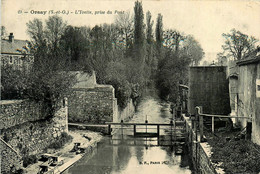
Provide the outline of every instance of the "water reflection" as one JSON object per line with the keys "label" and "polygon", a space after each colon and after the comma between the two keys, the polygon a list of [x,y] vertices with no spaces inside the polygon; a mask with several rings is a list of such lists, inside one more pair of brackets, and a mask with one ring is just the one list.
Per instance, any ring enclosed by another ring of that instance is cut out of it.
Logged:
{"label": "water reflection", "polygon": [[[93,157],[83,157],[83,159],[67,171],[64,173],[69,174],[140,174],[147,173],[152,174],[183,173],[185,174],[192,173],[189,168],[189,164],[188,156],[184,154],[180,155],[176,153],[182,145],[177,144],[171,146],[172,142],[170,141],[172,137],[169,136],[169,127],[161,131],[160,146],[158,146],[158,140],[156,137],[148,138],[139,138],[133,137],[131,127],[129,129],[125,129],[120,132],[120,131],[112,137],[107,137],[103,139],[103,141],[98,144],[97,151]],[[148,96],[139,104],[138,111],[130,122],[139,122],[144,123],[146,118],[148,119],[149,123],[169,123],[172,117],[169,111],[169,104],[161,101],[155,97]],[[150,133],[157,130],[149,129]]]}

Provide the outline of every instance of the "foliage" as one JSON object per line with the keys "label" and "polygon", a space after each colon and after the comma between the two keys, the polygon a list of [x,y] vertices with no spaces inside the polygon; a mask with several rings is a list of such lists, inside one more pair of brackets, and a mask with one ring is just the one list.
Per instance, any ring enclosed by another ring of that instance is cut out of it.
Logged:
{"label": "foliage", "polygon": [[228,57],[232,57],[235,60],[239,60],[244,59],[247,55],[249,53],[255,49],[255,45],[258,41],[255,37],[251,36],[249,36],[235,29],[233,29],[229,32],[231,33],[223,33],[222,35],[225,39],[225,43],[226,44],[222,45],[223,50],[224,50]]}
{"label": "foliage", "polygon": [[70,25],[68,26],[67,26],[61,38],[61,42],[65,52],[66,52],[67,58],[66,62],[67,66],[69,66],[71,70],[82,70],[86,71],[91,72],[91,66],[88,61],[89,57],[90,47],[89,35],[86,35],[86,32],[88,32],[88,28],[80,27],[74,27]]}
{"label": "foliage", "polygon": [[1,26],[1,39],[5,39],[7,35],[6,29],[5,26]]}
{"label": "foliage", "polygon": [[183,44],[183,51],[182,51],[184,55],[188,56],[191,61],[191,64],[194,65],[199,65],[199,63],[202,59],[203,58],[205,53],[203,52],[203,48],[202,50],[200,43],[193,37],[194,36],[188,35],[184,41]]}
{"label": "foliage", "polygon": [[107,83],[113,85],[113,86],[115,89],[115,97],[117,98],[118,104],[121,108],[127,107],[126,106],[131,96],[131,86],[127,79],[125,71],[126,67],[127,68],[125,64],[121,61],[122,62],[113,62],[113,61],[108,64],[107,75],[106,80],[107,78]]}
{"label": "foliage", "polygon": [[26,85],[26,97],[37,102],[42,101],[46,110],[47,116],[52,117],[59,107],[59,103],[62,98],[66,95],[70,88],[75,82],[75,76],[70,74],[66,66],[66,53],[62,44],[62,35],[65,29],[66,24],[60,17],[56,16],[50,16],[46,22],[45,27],[42,22],[38,19],[33,19],[35,20],[27,22],[28,32],[32,39],[29,50],[34,56],[34,61],[32,70],[27,74]]}
{"label": "foliage", "polygon": [[170,101],[174,103],[179,103],[179,84],[188,84],[188,66],[192,63],[197,65],[204,55],[204,53],[199,43],[191,36],[186,36],[178,31],[176,30],[170,29],[165,31],[164,32],[164,40],[163,45],[165,46],[161,49],[164,53],[162,58],[158,59],[158,65],[156,81],[157,83],[157,88],[159,89],[160,95],[163,99]]}
{"label": "foliage", "polygon": [[228,173],[259,173],[260,171],[260,161],[258,160],[260,157],[260,147],[250,141],[246,140],[240,140],[236,141],[232,139],[229,141],[227,141],[223,138],[219,137],[219,138],[215,137],[211,139],[209,139],[209,143],[212,147],[212,151],[213,153],[211,157],[212,161],[216,163],[218,163],[222,162],[221,166],[223,167],[225,172]]}
{"label": "foliage", "polygon": [[134,13],[135,13],[134,20],[134,52],[135,52],[134,56],[136,56],[138,58],[137,61],[143,61],[139,59],[142,59],[141,54],[143,50],[145,36],[144,32],[144,28],[145,28],[143,20],[144,20],[144,16],[143,11],[142,2],[137,1],[135,2]]}
{"label": "foliage", "polygon": [[25,94],[27,87],[28,77],[27,79],[27,74],[25,71],[15,70],[10,66],[3,66],[1,70],[1,99],[9,100],[14,99],[22,99],[26,98]]}
{"label": "foliage", "polygon": [[23,158],[23,167],[26,167],[30,165],[30,164],[34,164],[34,163],[38,162],[37,156],[35,155],[29,155],[24,157]]}
{"label": "foliage", "polygon": [[146,27],[147,25],[146,30],[146,39],[148,44],[151,44],[153,41],[153,31],[152,29],[154,21],[150,19],[152,18],[150,11],[149,10],[146,14]]}
{"label": "foliage", "polygon": [[156,30],[156,42],[159,47],[161,47],[163,43],[163,16],[159,13],[157,17]]}
{"label": "foliage", "polygon": [[72,136],[67,134],[66,132],[62,132],[61,134],[56,141],[49,146],[49,148],[59,149],[63,147],[66,143],[71,142],[73,138],[72,137]]}
{"label": "foliage", "polygon": [[134,23],[133,16],[131,16],[130,12],[127,12],[123,14],[119,14],[115,19],[115,23],[117,30],[118,36],[117,43],[117,47],[124,51],[125,54],[129,56],[130,54],[130,50],[133,44],[134,28]]}
{"label": "foliage", "polygon": [[180,31],[169,29],[171,30],[168,30],[164,31],[163,35],[164,41],[164,46],[170,49],[171,49],[177,53],[179,50],[180,44],[185,40],[185,36],[179,32]]}
{"label": "foliage", "polygon": [[176,103],[178,99],[179,89],[179,83],[183,83],[181,82],[186,80],[184,78],[187,71],[188,66],[190,62],[190,60],[186,57],[180,57],[176,54],[175,54],[170,50],[168,50],[165,57],[159,61],[158,67],[157,80],[157,87],[160,91],[160,95],[163,99],[168,100],[174,103]]}
{"label": "foliage", "polygon": [[[164,98],[170,95],[171,100],[175,101],[174,97],[177,93],[178,84],[181,80],[186,83],[187,71],[187,67],[190,62],[198,63],[203,55],[203,52],[198,42],[191,36],[187,37],[177,30],[171,29],[163,31],[163,16],[159,13],[156,20],[155,32],[153,29],[153,22],[151,13],[147,10],[146,17],[146,26],[144,23],[144,15],[142,2],[136,1],[134,7],[134,16],[129,12],[116,16],[114,24],[107,24],[97,25],[92,28],[83,26],[77,27],[68,25],[59,16],[51,16],[44,22],[38,19],[27,22],[28,33],[32,39],[28,49],[27,48],[21,51],[25,54],[29,52],[34,55],[35,59],[32,72],[26,80],[26,93],[27,97],[37,101],[44,101],[49,108],[49,116],[57,109],[59,99],[63,97],[68,91],[75,81],[73,76],[68,73],[69,70],[83,70],[89,72],[95,70],[98,84],[110,84],[114,86],[115,90],[115,94],[118,99],[118,103],[123,109],[130,98],[135,99],[141,95],[141,90],[146,86],[151,86],[156,83]],[[17,85],[20,89],[24,88]]]}

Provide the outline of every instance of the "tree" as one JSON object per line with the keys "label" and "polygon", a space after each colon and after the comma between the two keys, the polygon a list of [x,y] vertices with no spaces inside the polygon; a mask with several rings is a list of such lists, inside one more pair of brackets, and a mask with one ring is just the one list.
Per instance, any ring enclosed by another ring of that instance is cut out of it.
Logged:
{"label": "tree", "polygon": [[65,30],[66,24],[67,23],[63,21],[61,17],[57,16],[50,16],[45,22],[45,26],[44,26],[42,21],[38,19],[35,19],[27,23],[27,32],[31,38],[31,40],[32,46],[31,51],[34,55],[35,59],[34,63],[34,67],[38,67],[37,68],[41,67],[44,69],[61,69],[65,68],[65,62],[67,55],[64,49],[61,45],[61,38]]}
{"label": "tree", "polygon": [[153,41],[153,29],[152,31],[154,21],[150,19],[152,18],[150,11],[149,10],[146,14],[146,27],[147,25],[146,30],[146,39],[148,44],[151,44]]}
{"label": "tree", "polygon": [[187,74],[188,68],[188,66],[190,62],[188,58],[180,56],[168,48],[164,58],[160,60],[158,65],[157,82],[157,89],[158,87],[160,93],[160,97],[165,100],[167,100],[171,102],[176,103],[179,95],[179,84],[182,80],[182,82],[188,81],[187,80],[183,78],[186,77],[183,75]]}
{"label": "tree", "polygon": [[218,53],[217,56],[217,64],[220,66],[227,66],[228,65],[228,61],[226,55],[225,57],[224,53]]}
{"label": "tree", "polygon": [[189,35],[189,37],[188,35],[184,41],[183,46],[183,54],[187,55],[191,61],[191,65],[199,65],[200,62],[204,56],[205,53],[204,53],[202,48],[200,44],[193,36]]}
{"label": "tree", "polygon": [[169,29],[171,30],[166,30],[163,34],[164,42],[164,46],[173,50],[177,53],[179,50],[180,44],[185,40],[185,36],[179,32],[180,31]]}
{"label": "tree", "polygon": [[31,21],[30,21],[26,24],[27,26],[27,32],[31,38],[31,40],[35,46],[36,44],[40,45],[44,43],[45,35],[43,26],[43,22],[39,19],[36,19],[36,18]]}
{"label": "tree", "polygon": [[26,97],[32,100],[39,102],[43,102],[46,111],[47,117],[52,117],[57,110],[60,106],[59,103],[62,98],[66,95],[70,88],[75,82],[75,75],[67,71],[68,67],[65,66],[66,58],[66,52],[62,44],[61,38],[64,33],[64,31],[66,24],[60,17],[56,16],[51,16],[46,20],[44,28],[43,23],[40,19],[35,19],[27,23],[27,30],[32,39],[31,46],[31,52],[34,56],[34,61],[32,70],[28,76],[26,93]]}
{"label": "tree", "polygon": [[143,8],[142,7],[142,2],[137,1],[135,2],[134,13],[135,13],[134,20],[134,53],[136,54],[132,55],[137,58],[137,61],[143,62],[144,56],[143,58],[144,46],[144,38],[145,40],[144,28],[145,28],[143,20],[144,20]]}
{"label": "tree", "polygon": [[156,35],[156,42],[158,47],[161,47],[163,43],[163,16],[160,14],[158,14],[157,18],[156,29],[156,33],[155,31]]}
{"label": "tree", "polygon": [[88,36],[84,34],[86,28],[74,27],[70,25],[68,26],[67,26],[61,38],[62,45],[67,54],[68,59],[66,65],[70,66],[72,70],[73,69],[88,71],[90,72],[91,70],[89,63],[89,56],[90,48],[89,36]]}
{"label": "tree", "polygon": [[134,23],[133,16],[131,16],[130,12],[125,12],[127,13],[120,14],[116,16],[115,23],[117,27],[117,30],[119,35],[117,43],[120,47],[121,48],[126,52],[124,53],[128,53],[133,43],[134,29]]}
{"label": "tree", "polygon": [[1,26],[1,39],[5,39],[7,35],[6,29],[5,26]]}
{"label": "tree", "polygon": [[60,40],[66,28],[66,24],[61,17],[54,15],[56,16],[50,16],[46,22],[46,26],[45,33],[47,40],[47,45],[54,49],[52,50],[59,48]]}
{"label": "tree", "polygon": [[225,43],[226,44],[222,45],[223,50],[226,52],[228,57],[230,56],[231,57],[235,60],[240,60],[245,58],[247,54],[254,50],[255,49],[255,45],[258,41],[255,37],[246,35],[239,31],[235,29],[233,29],[229,32],[231,33],[223,33],[222,35],[225,39]]}

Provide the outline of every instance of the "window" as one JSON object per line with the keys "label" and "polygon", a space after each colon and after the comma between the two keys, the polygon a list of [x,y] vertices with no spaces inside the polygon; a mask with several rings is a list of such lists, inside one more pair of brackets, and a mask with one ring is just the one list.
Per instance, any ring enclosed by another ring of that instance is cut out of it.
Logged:
{"label": "window", "polygon": [[13,64],[13,57],[11,55],[9,58],[9,63],[12,64]]}
{"label": "window", "polygon": [[17,64],[20,65],[21,65],[21,57],[17,57]]}
{"label": "window", "polygon": [[260,98],[260,79],[256,79],[256,97],[259,98]]}
{"label": "window", "polygon": [[17,56],[13,56],[13,62],[14,64],[18,64],[19,57]]}

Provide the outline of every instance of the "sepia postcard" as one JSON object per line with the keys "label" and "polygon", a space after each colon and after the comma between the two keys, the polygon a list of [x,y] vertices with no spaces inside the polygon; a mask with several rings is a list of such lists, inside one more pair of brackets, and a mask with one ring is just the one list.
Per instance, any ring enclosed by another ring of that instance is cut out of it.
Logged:
{"label": "sepia postcard", "polygon": [[0,141],[0,173],[59,174],[146,174],[241,173],[260,173],[260,24],[260,1],[226,0],[88,0],[1,0],[1,62]]}

